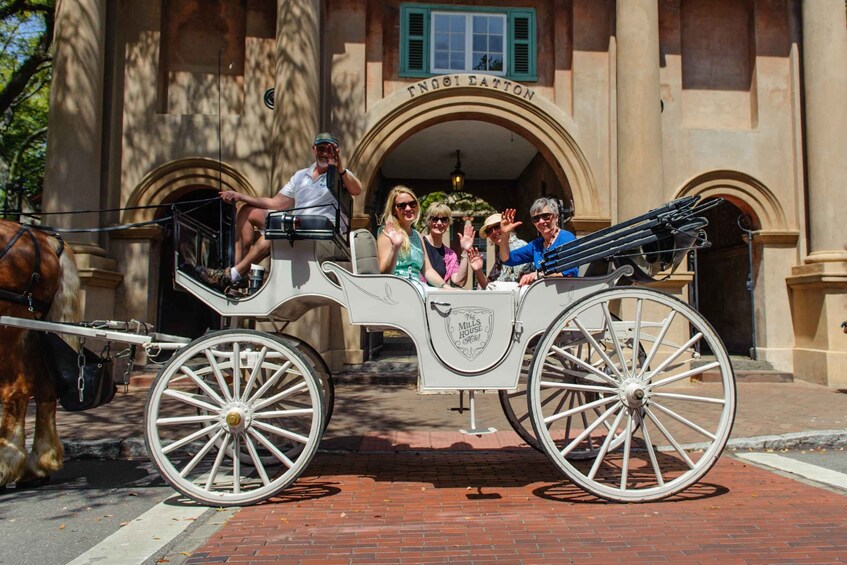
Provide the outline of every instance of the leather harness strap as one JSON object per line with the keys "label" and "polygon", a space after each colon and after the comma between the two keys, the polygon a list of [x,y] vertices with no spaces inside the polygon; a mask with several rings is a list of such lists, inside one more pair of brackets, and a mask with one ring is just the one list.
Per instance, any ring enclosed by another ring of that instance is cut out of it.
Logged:
{"label": "leather harness strap", "polygon": [[[33,287],[41,280],[41,246],[29,227],[23,224],[18,231],[0,252],[0,261],[6,255],[20,238],[24,234],[28,235],[32,242],[34,247],[34,268],[26,287],[20,294],[3,289],[0,289],[0,299],[20,304],[26,305],[29,311],[34,314],[37,312],[44,316],[49,312],[52,302],[45,302],[37,299],[33,296],[32,291]],[[54,252],[60,257],[64,249],[64,241],[58,237],[60,244],[60,248]]]}

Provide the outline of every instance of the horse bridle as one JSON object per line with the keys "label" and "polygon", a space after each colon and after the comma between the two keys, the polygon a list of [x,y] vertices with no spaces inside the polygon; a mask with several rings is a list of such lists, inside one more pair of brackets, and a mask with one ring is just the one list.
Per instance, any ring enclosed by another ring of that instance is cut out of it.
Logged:
{"label": "horse bridle", "polygon": [[[0,289],[0,299],[25,305],[31,313],[39,312],[44,317],[49,311],[53,301],[45,302],[34,297],[31,290],[41,279],[41,246],[30,228],[22,224],[18,231],[0,252],[0,261],[7,254],[23,234],[29,235],[34,247],[34,268],[26,287],[22,293],[18,294],[4,289]],[[59,248],[53,251],[60,258],[64,250],[65,243],[58,234],[52,234],[60,243]]]}

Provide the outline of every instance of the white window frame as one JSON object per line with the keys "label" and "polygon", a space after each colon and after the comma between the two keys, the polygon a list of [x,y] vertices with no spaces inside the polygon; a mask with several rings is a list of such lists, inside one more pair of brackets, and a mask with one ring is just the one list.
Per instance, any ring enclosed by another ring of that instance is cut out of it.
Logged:
{"label": "white window frame", "polygon": [[[506,76],[508,72],[509,36],[508,25],[508,14],[499,12],[475,12],[441,11],[434,10],[431,12],[430,39],[430,73],[435,74],[476,73],[487,74],[495,76]],[[497,17],[502,20],[503,62],[503,71],[496,71],[486,70],[482,71],[473,69],[473,16],[492,17]],[[463,69],[442,69],[435,66],[436,27],[434,22],[437,16],[441,15],[448,16],[455,16],[460,15],[465,17],[465,64]]]}

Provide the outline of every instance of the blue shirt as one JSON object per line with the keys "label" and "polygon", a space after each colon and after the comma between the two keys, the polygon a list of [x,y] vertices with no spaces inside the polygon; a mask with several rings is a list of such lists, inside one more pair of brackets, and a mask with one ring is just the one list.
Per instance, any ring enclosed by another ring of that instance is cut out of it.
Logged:
{"label": "blue shirt", "polygon": [[[543,246],[543,238],[540,237],[533,240],[526,245],[510,252],[509,260],[502,263],[505,265],[512,266],[533,261],[536,270],[540,270],[544,251],[546,251]],[[556,238],[548,250],[563,245],[576,239],[574,235],[563,229],[559,231]],[[578,268],[575,267],[561,273],[566,277],[574,277],[578,276]]]}

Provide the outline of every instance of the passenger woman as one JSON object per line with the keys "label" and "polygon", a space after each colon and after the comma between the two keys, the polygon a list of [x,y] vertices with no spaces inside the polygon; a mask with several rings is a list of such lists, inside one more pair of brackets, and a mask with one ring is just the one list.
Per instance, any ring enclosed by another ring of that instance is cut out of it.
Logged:
{"label": "passenger woman", "polygon": [[421,236],[414,228],[421,214],[418,200],[413,191],[405,186],[399,185],[390,190],[381,219],[382,227],[378,230],[377,248],[380,272],[404,277],[416,284],[423,291],[423,279],[434,287],[444,287],[448,284],[431,266],[424,250]]}
{"label": "passenger woman", "polygon": [[[502,213],[501,224],[501,231],[502,235],[499,245],[499,255],[504,265],[517,265],[531,261],[535,267],[535,271],[522,276],[519,282],[519,286],[524,286],[532,283],[541,276],[541,263],[544,252],[574,240],[575,236],[570,232],[559,227],[559,211],[557,202],[553,199],[543,197],[536,200],[531,207],[530,214],[532,222],[540,236],[524,246],[514,250],[509,250],[509,235],[523,222],[515,222],[515,209],[507,209]],[[572,268],[562,273],[561,276],[570,277],[578,275],[578,268]]]}
{"label": "passenger woman", "polygon": [[444,202],[435,202],[429,206],[425,214],[427,229],[427,233],[423,236],[424,246],[428,259],[433,268],[449,286],[462,287],[466,284],[468,269],[468,251],[473,247],[474,231],[472,225],[466,224],[464,230],[459,236],[459,241],[462,252],[461,261],[453,249],[444,244],[444,236],[450,226],[452,211]]}

